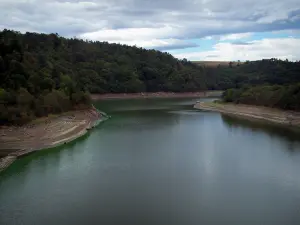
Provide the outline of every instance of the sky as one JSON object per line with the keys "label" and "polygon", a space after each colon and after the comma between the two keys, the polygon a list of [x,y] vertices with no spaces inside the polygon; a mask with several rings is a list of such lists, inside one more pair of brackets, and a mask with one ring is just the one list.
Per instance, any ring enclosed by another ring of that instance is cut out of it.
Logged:
{"label": "sky", "polygon": [[218,61],[255,60],[266,58],[274,58],[294,60],[300,60],[300,0],[183,0],[68,0],[0,0],[0,29],[11,29],[22,32],[28,32],[56,33],[65,37],[77,37],[82,39],[104,41],[131,45],[168,52],[178,58],[192,60]]}

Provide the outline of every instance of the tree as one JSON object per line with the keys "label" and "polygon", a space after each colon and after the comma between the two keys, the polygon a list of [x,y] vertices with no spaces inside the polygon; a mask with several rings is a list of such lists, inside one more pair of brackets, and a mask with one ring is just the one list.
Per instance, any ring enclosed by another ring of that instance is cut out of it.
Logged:
{"label": "tree", "polygon": [[62,90],[66,93],[65,94],[71,98],[72,93],[73,93],[75,88],[75,84],[74,83],[70,77],[71,76],[66,75],[62,75],[61,78],[61,85],[60,85]]}
{"label": "tree", "polygon": [[[5,66],[4,61],[1,55],[0,58],[0,77],[2,72],[3,73],[5,70]],[[0,78],[1,80],[1,76]]]}
{"label": "tree", "polygon": [[7,98],[8,94],[4,89],[0,88],[0,104],[4,105],[5,104],[7,103]]}
{"label": "tree", "polygon": [[17,100],[17,104],[18,104],[25,107],[31,107],[31,106],[33,102],[34,98],[25,88],[21,88],[18,93]]}

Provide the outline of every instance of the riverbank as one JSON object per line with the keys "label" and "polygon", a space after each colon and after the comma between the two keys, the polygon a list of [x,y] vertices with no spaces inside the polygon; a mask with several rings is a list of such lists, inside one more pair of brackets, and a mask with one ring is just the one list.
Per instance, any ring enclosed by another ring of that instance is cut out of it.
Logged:
{"label": "riverbank", "polygon": [[92,94],[91,97],[93,100],[110,99],[124,99],[145,98],[172,98],[199,97],[219,97],[222,95],[223,91],[203,91],[201,92],[186,92],[182,93],[168,92],[155,92],[147,93],[149,92],[137,93],[119,93],[99,94]]}
{"label": "riverbank", "polygon": [[83,110],[72,111],[61,114],[43,118],[40,118],[30,123],[20,127],[10,126],[4,126],[0,127],[0,140],[1,144],[0,149],[0,171],[2,171],[14,162],[17,158],[39,150],[51,148],[68,143],[86,134],[91,129],[97,125],[103,120],[105,119],[95,107],[89,109]]}
{"label": "riverbank", "polygon": [[287,111],[271,108],[259,106],[246,105],[238,104],[225,103],[205,102],[199,102],[194,105],[194,108],[203,110],[212,111],[216,111],[225,114],[231,115],[248,119],[252,119],[265,121],[279,124],[300,127],[300,113],[292,111]]}

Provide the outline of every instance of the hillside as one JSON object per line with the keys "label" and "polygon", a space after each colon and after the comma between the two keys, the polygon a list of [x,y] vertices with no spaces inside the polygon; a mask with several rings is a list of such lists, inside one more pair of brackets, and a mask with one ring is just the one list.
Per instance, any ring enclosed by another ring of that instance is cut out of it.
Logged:
{"label": "hillside", "polygon": [[300,83],[295,84],[285,85],[266,85],[252,86],[236,89],[229,89],[224,92],[223,97],[224,102],[232,102],[238,104],[247,104],[252,105],[265,106],[273,108],[278,108],[286,110],[291,110],[300,111]]}
{"label": "hillside", "polygon": [[117,44],[110,44],[106,42],[95,42],[76,39],[68,39],[61,37],[56,34],[43,34],[29,33],[23,34],[11,31],[4,31],[0,33],[6,43],[14,40],[23,51],[22,63],[26,65],[30,59],[34,63],[31,67],[27,66],[25,70],[41,70],[50,76],[52,73],[67,74],[83,88],[92,93],[108,93],[139,92],[143,91],[147,92],[162,91],[192,91],[206,88],[203,83],[203,72],[200,67],[185,60],[178,60],[168,53],[164,53],[154,50],[148,50],[141,48]]}
{"label": "hillside", "polygon": [[263,84],[274,85],[292,84],[300,81],[300,71],[299,62],[291,62],[272,59],[234,64],[229,62],[204,62],[193,63],[186,60],[179,60],[167,53],[130,46],[96,41],[85,41],[74,38],[68,39],[55,34],[21,33],[4,29],[0,34],[0,124],[24,123],[38,117],[90,106],[89,93],[101,94],[110,93],[166,92],[195,92],[205,90],[223,90]]}
{"label": "hillside", "polygon": [[205,67],[207,88],[210,89],[218,89],[241,88],[245,86],[266,85],[281,85],[292,84],[300,82],[300,62],[292,62],[285,60],[280,60],[272,58],[273,59],[266,59],[254,61],[248,61],[238,66],[233,66]]}
{"label": "hillside", "polygon": [[117,44],[110,44],[106,42],[94,42],[75,39],[68,39],[55,34],[20,33],[15,31],[3,30],[0,34],[0,124],[9,123],[20,123],[28,121],[36,117],[48,115],[50,113],[58,113],[89,104],[88,92],[93,93],[125,93],[167,91],[176,92],[197,91],[206,89],[203,68],[185,60],[178,60],[169,54],[157,51]]}

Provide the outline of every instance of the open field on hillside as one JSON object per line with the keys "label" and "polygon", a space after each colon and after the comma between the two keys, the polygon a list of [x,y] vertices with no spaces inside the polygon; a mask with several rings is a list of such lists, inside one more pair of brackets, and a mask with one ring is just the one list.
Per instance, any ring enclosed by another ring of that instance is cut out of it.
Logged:
{"label": "open field on hillside", "polygon": [[[204,66],[209,67],[217,67],[218,65],[223,66],[229,66],[230,61],[192,61],[193,63]],[[237,66],[238,62],[232,62],[232,66]],[[242,64],[242,62],[239,63]]]}

